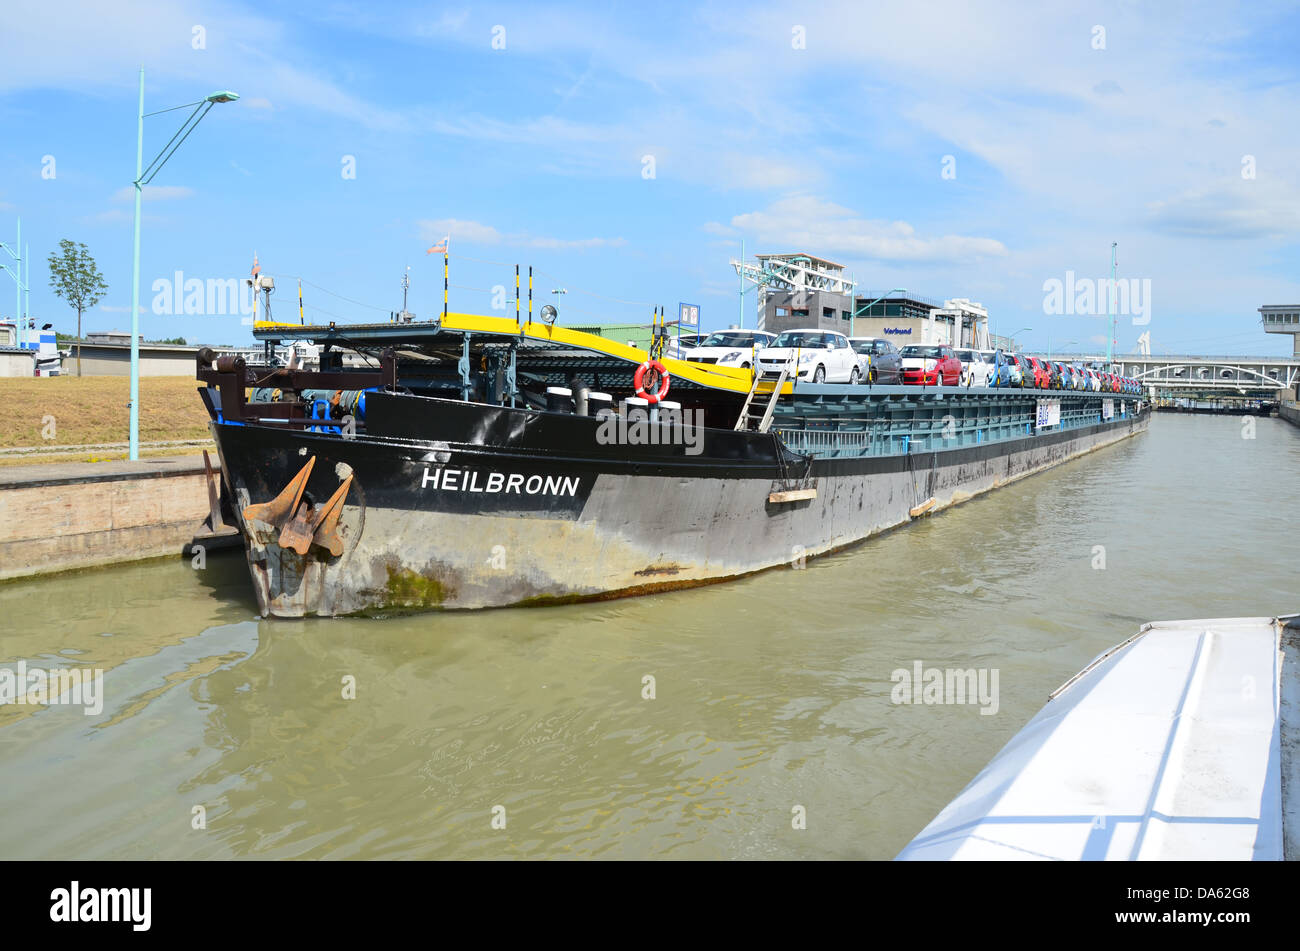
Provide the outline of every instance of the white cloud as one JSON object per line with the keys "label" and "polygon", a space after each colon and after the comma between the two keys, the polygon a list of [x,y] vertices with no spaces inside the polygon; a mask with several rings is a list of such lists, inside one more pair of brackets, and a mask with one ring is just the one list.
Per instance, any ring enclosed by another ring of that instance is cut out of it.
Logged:
{"label": "white cloud", "polygon": [[[960,183],[969,181],[972,158],[991,167],[1022,197],[1032,196],[1033,212],[976,205],[997,220],[1051,217],[1059,226],[1137,218],[1152,198],[1203,187],[1219,173],[1212,164],[1248,151],[1268,156],[1276,170],[1300,166],[1300,136],[1292,121],[1294,77],[1283,64],[1246,54],[1247,41],[1287,22],[1283,8],[1257,7],[1247,15],[1202,2],[1177,17],[1159,9],[1128,6],[1105,11],[1109,48],[1093,50],[1091,26],[1097,16],[1072,7],[947,3],[876,8],[845,0],[802,13],[810,45],[806,51],[789,50],[790,14],[786,4],[756,4],[739,20],[721,7],[701,7],[668,44],[614,15],[569,9],[521,12],[511,32],[513,52],[572,60],[584,54],[605,89],[615,86],[621,107],[587,123],[547,116],[514,122],[440,117],[445,132],[486,140],[537,143],[552,157],[548,170],[608,174],[632,171],[647,142],[669,143],[655,151],[659,177],[726,188],[823,190],[830,174],[866,160],[901,138],[911,150],[935,147],[936,187],[939,154],[957,154]],[[425,32],[429,44],[484,44],[478,19],[453,31]],[[856,104],[846,114],[844,91],[861,90]],[[397,29],[401,26],[370,23],[371,30]]]}
{"label": "white cloud", "polygon": [[523,235],[511,236],[511,243],[519,243],[529,247],[553,250],[576,250],[606,247],[621,247],[626,245],[625,239],[619,237],[613,238],[590,238],[569,240],[549,237],[531,237]]}
{"label": "white cloud", "polygon": [[422,123],[438,135],[527,147],[530,160],[543,162],[545,169],[556,174],[618,176],[641,179],[647,155],[655,161],[655,177],[723,188],[760,189],[806,187],[823,181],[824,171],[798,147],[788,144],[788,138],[797,134],[801,126],[793,120],[776,140],[755,144],[751,129],[715,122],[711,114],[657,105],[650,111],[629,111],[613,121],[586,122],[550,115],[508,121],[476,114],[449,118],[440,114]]}
{"label": "white cloud", "polygon": [[608,247],[621,247],[627,244],[622,237],[608,238],[597,237],[572,239],[533,235],[526,232],[504,234],[494,227],[475,221],[449,218],[439,219],[423,219],[416,222],[422,241],[436,242],[449,235],[453,244],[461,240],[473,244],[504,245],[553,250],[578,250]]}
{"label": "white cloud", "polygon": [[[132,225],[134,221],[134,212],[124,208],[113,208],[96,214],[84,216],[80,219],[83,224],[92,225]],[[157,225],[164,222],[164,218],[158,215],[146,214],[142,213],[142,223],[146,225]]]}
{"label": "white cloud", "polygon": [[466,241],[479,244],[498,244],[501,240],[501,234],[496,228],[473,221],[448,218],[432,220],[423,219],[416,222],[422,241],[437,242],[449,234],[453,241]]}
{"label": "white cloud", "polygon": [[1242,180],[1234,183],[1192,189],[1172,198],[1149,203],[1147,221],[1151,227],[1170,234],[1202,238],[1249,239],[1294,236],[1300,217],[1300,196],[1284,187],[1257,180]]}
{"label": "white cloud", "polygon": [[919,236],[913,226],[904,221],[888,221],[863,218],[846,208],[811,196],[797,195],[778,200],[764,210],[737,215],[730,220],[733,227],[757,236],[762,244],[787,250],[804,250],[816,254],[849,254],[876,260],[919,262],[965,262],[982,258],[1005,256],[1008,252],[1002,242],[994,238],[954,235]]}
{"label": "white cloud", "polygon": [[[145,185],[142,190],[141,201],[171,200],[192,197],[195,192],[190,188],[185,186],[167,185],[160,186],[150,185]],[[133,201],[135,194],[135,186],[126,186],[113,193],[112,200],[120,202]]]}
{"label": "white cloud", "polygon": [[111,209],[88,217],[86,220],[90,222],[100,224],[131,223],[134,219],[133,214],[123,209]]}
{"label": "white cloud", "polygon": [[[405,122],[403,115],[363,100],[327,75],[339,65],[330,61],[315,65],[310,50],[294,46],[294,26],[228,6],[201,5],[190,0],[138,0],[129,4],[107,5],[94,0],[11,0],[6,4],[4,29],[0,31],[0,93],[31,89],[58,89],[118,100],[134,99],[139,63],[146,63],[146,106],[157,109],[173,103],[157,103],[158,86],[206,89],[209,76],[221,76],[223,84],[250,97],[240,102],[216,107],[222,114],[250,106],[255,111],[265,110],[272,102],[344,117],[370,129],[401,129]],[[205,47],[198,57],[192,43],[194,26],[206,29]]]}
{"label": "white cloud", "polygon": [[[805,187],[824,178],[820,168],[804,159],[794,160],[743,153],[727,152],[717,158],[716,167],[723,186],[762,189]],[[690,178],[691,174],[681,176]]]}

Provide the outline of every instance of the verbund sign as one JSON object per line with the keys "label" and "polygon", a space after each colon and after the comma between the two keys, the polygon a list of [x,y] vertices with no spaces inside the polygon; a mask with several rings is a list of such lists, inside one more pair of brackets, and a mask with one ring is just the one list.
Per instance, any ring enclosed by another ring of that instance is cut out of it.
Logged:
{"label": "verbund sign", "polygon": [[883,332],[886,334],[901,335],[911,335],[914,329],[910,327],[904,328],[883,327]]}

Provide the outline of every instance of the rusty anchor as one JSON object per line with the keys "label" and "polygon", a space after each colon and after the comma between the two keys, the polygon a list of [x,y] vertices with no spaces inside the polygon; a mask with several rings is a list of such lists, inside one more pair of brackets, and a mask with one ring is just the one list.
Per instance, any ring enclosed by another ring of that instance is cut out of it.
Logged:
{"label": "rusty anchor", "polygon": [[336,557],[342,554],[343,543],[337,532],[337,523],[353,478],[350,474],[324,505],[317,507],[302,503],[291,520],[284,525],[279,536],[279,543],[282,548],[292,549],[300,555],[306,555],[311,545],[316,544],[327,550]]}
{"label": "rusty anchor", "polygon": [[304,466],[275,498],[268,502],[245,507],[243,515],[246,521],[256,520],[278,530],[278,543],[281,548],[290,549],[305,557],[313,544],[323,548],[336,558],[343,553],[343,542],[338,533],[338,522],[354,476],[349,474],[329,499],[322,506],[314,506],[303,498],[307,482],[317,458],[313,455]]}
{"label": "rusty anchor", "polygon": [[304,466],[275,498],[268,502],[250,505],[243,510],[245,522],[257,520],[276,527],[280,526],[288,515],[297,510],[316,459],[314,454]]}

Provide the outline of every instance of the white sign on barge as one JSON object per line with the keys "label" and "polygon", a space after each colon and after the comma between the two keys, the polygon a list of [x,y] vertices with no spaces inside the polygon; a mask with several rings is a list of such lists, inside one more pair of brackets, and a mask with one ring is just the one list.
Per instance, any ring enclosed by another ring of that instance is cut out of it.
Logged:
{"label": "white sign on barge", "polygon": [[1275,618],[1238,618],[1157,622],[1145,625],[1135,636],[1102,654],[1050,696],[1048,704],[898,856],[900,860],[1056,859],[1061,860],[1278,860],[1300,857],[1300,828],[1293,792],[1300,784],[1295,727],[1300,694],[1300,615]]}

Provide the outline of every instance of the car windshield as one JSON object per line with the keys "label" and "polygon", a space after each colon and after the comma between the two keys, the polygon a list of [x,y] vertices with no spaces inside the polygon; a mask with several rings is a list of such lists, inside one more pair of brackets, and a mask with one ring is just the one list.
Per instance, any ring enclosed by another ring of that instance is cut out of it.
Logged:
{"label": "car windshield", "polygon": [[996,363],[996,353],[984,353],[982,356],[984,362],[991,364]]}
{"label": "car windshield", "polygon": [[876,341],[868,340],[852,340],[851,345],[855,352],[862,354],[869,354],[875,352],[882,352]]}
{"label": "car windshield", "polygon": [[754,336],[749,332],[730,331],[728,332],[717,332],[710,334],[699,343],[699,347],[734,347],[739,346],[750,347],[754,341]]}
{"label": "car windshield", "polygon": [[941,348],[937,346],[928,346],[914,345],[905,347],[901,351],[902,358],[913,358],[938,359],[941,355]]}
{"label": "car windshield", "polygon": [[779,348],[789,348],[804,347],[821,348],[827,341],[823,339],[826,335],[811,331],[787,331],[778,335],[772,346]]}

